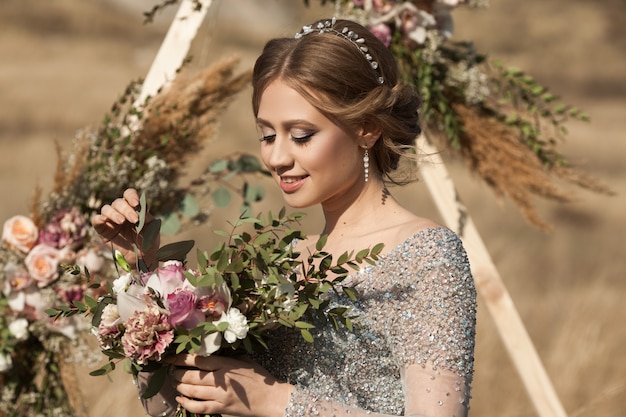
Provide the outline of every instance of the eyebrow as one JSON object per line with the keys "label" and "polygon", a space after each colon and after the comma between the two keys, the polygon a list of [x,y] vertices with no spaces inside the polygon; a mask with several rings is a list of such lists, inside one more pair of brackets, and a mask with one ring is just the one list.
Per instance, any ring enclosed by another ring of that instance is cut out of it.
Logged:
{"label": "eyebrow", "polygon": [[[309,127],[315,127],[315,125],[309,121],[302,119],[295,119],[293,120],[288,120],[281,123],[281,124],[285,129],[289,129],[296,125],[305,125]],[[272,123],[268,121],[261,118],[257,118],[256,121],[257,125],[262,126],[273,127]]]}

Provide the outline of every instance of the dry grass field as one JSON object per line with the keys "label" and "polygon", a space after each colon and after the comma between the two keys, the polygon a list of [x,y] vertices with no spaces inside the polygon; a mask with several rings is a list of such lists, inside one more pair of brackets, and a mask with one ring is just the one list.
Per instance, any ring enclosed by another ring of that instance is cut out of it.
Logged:
{"label": "dry grass field", "polygon": [[[473,39],[480,50],[526,70],[566,100],[591,114],[591,123],[573,123],[562,149],[569,158],[611,187],[617,194],[611,197],[576,190],[576,202],[564,205],[537,200],[542,217],[554,225],[554,232],[541,232],[528,225],[510,202],[496,200],[489,189],[466,171],[461,162],[449,160],[449,168],[531,336],[569,416],[622,417],[626,412],[626,205],[626,75],[626,6],[623,0],[524,0],[494,0],[487,10],[459,10],[456,14],[456,39]],[[153,1],[135,0],[131,8],[126,0],[1,0],[0,9],[0,220],[28,211],[36,184],[49,189],[56,161],[54,140],[70,151],[72,137],[78,129],[98,123],[130,80],[144,77],[166,31],[172,11],[159,16],[155,24],[142,25],[141,11],[149,9]],[[242,57],[241,70],[249,67],[267,38],[277,35],[290,35],[312,18],[333,13],[316,7],[306,10],[298,0],[229,0],[217,2],[193,45],[193,65],[204,66],[234,52]],[[476,367],[471,417],[531,417],[537,415],[503,346],[482,300],[480,299]],[[116,373],[113,383],[78,372],[77,376],[82,396],[87,399],[86,414],[95,417],[142,415],[128,376]],[[225,113],[219,132],[190,170],[191,174],[210,159],[240,149],[251,149],[255,132],[249,104],[249,91],[245,91]],[[394,192],[416,212],[438,219],[438,215],[423,185],[418,183]],[[217,215],[209,226],[189,233],[201,244],[209,242],[213,225],[219,229],[221,220]],[[270,191],[268,204],[279,208],[283,203]],[[311,212],[313,231],[320,213]]]}

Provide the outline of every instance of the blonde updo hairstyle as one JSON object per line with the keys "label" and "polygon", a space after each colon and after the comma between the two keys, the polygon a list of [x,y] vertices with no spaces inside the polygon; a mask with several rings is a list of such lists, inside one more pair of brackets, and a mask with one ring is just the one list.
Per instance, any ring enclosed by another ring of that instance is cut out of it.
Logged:
{"label": "blonde updo hairstyle", "polygon": [[[253,93],[252,100],[254,115],[258,115],[261,96],[270,83],[279,79],[299,93],[325,116],[349,132],[355,132],[364,125],[376,126],[382,133],[370,151],[370,159],[383,178],[394,183],[404,182],[389,175],[398,168],[401,156],[413,152],[415,139],[421,132],[418,111],[420,100],[414,89],[400,80],[397,65],[391,52],[369,30],[354,22],[346,20],[337,20],[333,28],[340,32],[346,27],[365,40],[364,44],[379,68],[374,69],[361,51],[351,41],[333,32],[320,33],[315,31],[299,38],[281,38],[270,40],[257,60],[253,72]],[[381,75],[384,80],[382,84],[377,80]]]}

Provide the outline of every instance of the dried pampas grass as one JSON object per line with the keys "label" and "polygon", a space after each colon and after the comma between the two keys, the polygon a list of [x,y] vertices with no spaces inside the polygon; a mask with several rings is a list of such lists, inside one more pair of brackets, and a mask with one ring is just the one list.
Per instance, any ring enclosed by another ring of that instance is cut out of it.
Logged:
{"label": "dried pampas grass", "polygon": [[[490,186],[497,196],[507,196],[517,205],[528,222],[540,229],[551,230],[552,226],[541,219],[533,202],[535,196],[558,202],[571,202],[575,196],[572,192],[564,190],[558,183],[565,182],[599,193],[612,194],[610,190],[587,175],[573,168],[559,165],[549,166],[545,165],[534,152],[520,141],[516,131],[506,126],[484,110],[459,104],[455,104],[454,109],[462,125],[460,132],[460,153],[471,171],[477,174]],[[439,140],[440,143],[447,144],[447,140]],[[434,137],[438,137],[437,133],[429,132]]]}
{"label": "dried pampas grass", "polygon": [[235,57],[226,58],[203,70],[191,75],[185,68],[167,89],[159,93],[146,108],[146,114],[136,141],[139,148],[154,149],[170,166],[179,167],[198,151],[205,142],[214,135],[217,129],[219,117],[235,95],[251,82],[251,70],[233,77],[234,70],[240,60]]}

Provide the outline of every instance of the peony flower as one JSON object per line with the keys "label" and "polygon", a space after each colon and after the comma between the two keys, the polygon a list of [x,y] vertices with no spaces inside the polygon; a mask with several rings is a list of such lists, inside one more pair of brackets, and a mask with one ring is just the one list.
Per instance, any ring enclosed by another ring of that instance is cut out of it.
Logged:
{"label": "peony flower", "polygon": [[136,312],[125,323],[125,332],[122,338],[122,343],[124,350],[126,356],[139,364],[146,364],[149,360],[160,361],[166,349],[174,339],[174,333],[168,322],[167,317],[160,309],[155,306],[150,306],[144,310]]}
{"label": "peony flower", "polygon": [[59,273],[58,269],[61,256],[62,255],[60,251],[47,245],[39,244],[34,247],[28,254],[25,259],[25,264],[33,280],[37,281],[38,287],[42,288],[51,283],[59,277]]}
{"label": "peony flower", "polygon": [[186,289],[178,288],[167,296],[166,303],[166,307],[169,311],[168,321],[172,327],[176,327],[181,326],[189,330],[195,327],[204,319],[204,315],[198,310],[196,310],[196,304],[197,298],[194,292]]}
{"label": "peony flower", "polygon": [[392,38],[391,29],[387,24],[383,23],[379,23],[369,28],[369,29],[386,47],[390,46]]}
{"label": "peony flower", "polygon": [[238,339],[243,339],[246,337],[249,327],[247,323],[247,318],[236,308],[232,308],[222,315],[222,316],[215,324],[217,325],[224,322],[228,323],[228,327],[224,333],[224,337],[228,343],[234,343]]}
{"label": "peony flower", "polygon": [[31,219],[22,215],[16,215],[5,221],[3,229],[2,240],[6,242],[9,247],[14,248],[25,253],[29,252],[36,244],[38,237],[38,231],[37,227]]}
{"label": "peony flower", "polygon": [[13,334],[16,339],[20,341],[28,339],[29,332],[28,327],[29,325],[27,320],[23,318],[18,318],[9,324],[8,328],[11,334]]}
{"label": "peony flower", "polygon": [[12,361],[10,354],[0,352],[0,372],[5,372],[11,369],[13,364]]}

